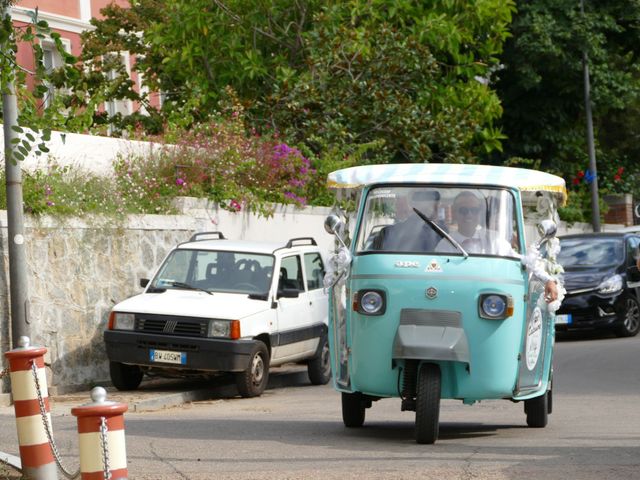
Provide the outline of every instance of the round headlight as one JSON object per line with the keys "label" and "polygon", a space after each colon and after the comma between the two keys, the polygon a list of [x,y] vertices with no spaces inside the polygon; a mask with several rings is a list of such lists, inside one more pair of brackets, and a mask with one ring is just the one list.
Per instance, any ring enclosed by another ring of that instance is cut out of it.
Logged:
{"label": "round headlight", "polygon": [[361,308],[365,313],[370,314],[374,314],[378,313],[382,310],[384,303],[383,299],[380,293],[374,291],[370,291],[361,296],[360,302]]}
{"label": "round headlight", "polygon": [[498,295],[488,295],[482,302],[482,309],[484,313],[487,317],[494,318],[498,318],[504,316],[506,311],[507,305],[504,298]]}

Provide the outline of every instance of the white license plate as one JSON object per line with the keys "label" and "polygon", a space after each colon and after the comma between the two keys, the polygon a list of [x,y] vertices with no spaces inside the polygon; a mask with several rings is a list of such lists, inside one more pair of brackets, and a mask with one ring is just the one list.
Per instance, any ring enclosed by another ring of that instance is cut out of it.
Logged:
{"label": "white license plate", "polygon": [[160,350],[150,349],[150,360],[153,362],[157,362],[186,365],[186,353],[182,352]]}
{"label": "white license plate", "polygon": [[555,325],[567,325],[572,323],[572,318],[571,314],[559,314],[561,315],[556,315],[555,320]]}

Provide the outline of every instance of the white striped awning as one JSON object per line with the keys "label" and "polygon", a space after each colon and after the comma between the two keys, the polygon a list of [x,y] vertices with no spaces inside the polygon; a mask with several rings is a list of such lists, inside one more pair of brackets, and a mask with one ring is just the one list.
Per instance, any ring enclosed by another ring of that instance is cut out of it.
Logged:
{"label": "white striped awning", "polygon": [[335,171],[328,175],[328,187],[336,189],[354,189],[378,183],[414,183],[447,184],[489,185],[516,188],[523,192],[550,192],[559,199],[561,204],[565,203],[567,196],[564,178],[544,172],[519,168],[482,165],[460,164],[421,164],[391,164],[358,166]]}

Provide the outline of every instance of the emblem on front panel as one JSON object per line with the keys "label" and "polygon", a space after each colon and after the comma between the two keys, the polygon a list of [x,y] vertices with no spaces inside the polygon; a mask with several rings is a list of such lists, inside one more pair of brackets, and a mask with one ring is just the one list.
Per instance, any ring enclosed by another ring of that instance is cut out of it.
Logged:
{"label": "emblem on front panel", "polygon": [[438,294],[438,290],[434,287],[430,287],[426,289],[425,293],[426,297],[430,299],[434,299],[436,298]]}
{"label": "emblem on front panel", "polygon": [[394,264],[395,267],[400,268],[418,268],[420,267],[420,263],[416,261],[396,261]]}
{"label": "emblem on front panel", "polygon": [[427,272],[442,272],[442,269],[438,261],[434,259],[432,259],[427,265],[426,269],[424,270]]}

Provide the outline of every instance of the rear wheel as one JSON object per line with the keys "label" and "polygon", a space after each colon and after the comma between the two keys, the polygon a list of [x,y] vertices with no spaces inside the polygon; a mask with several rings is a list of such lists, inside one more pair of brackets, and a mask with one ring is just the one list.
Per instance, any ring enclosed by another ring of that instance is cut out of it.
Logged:
{"label": "rear wheel", "polygon": [[438,364],[422,364],[418,374],[416,405],[416,419],[415,424],[416,438],[416,442],[420,444],[433,444],[437,440],[439,433],[439,418],[441,387],[441,373]]}
{"label": "rear wheel", "polygon": [[550,391],[546,391],[543,395],[525,401],[524,408],[527,420],[527,425],[532,428],[545,428],[548,422],[548,415],[550,408]]}
{"label": "rear wheel", "polygon": [[364,424],[366,404],[361,393],[358,392],[354,393],[346,393],[342,392],[342,415],[344,426],[351,428],[356,428],[360,427]]}
{"label": "rear wheel", "polygon": [[139,366],[135,365],[129,365],[118,362],[110,362],[109,366],[111,381],[116,388],[121,391],[133,390],[137,389],[141,382],[143,377],[143,373]]}
{"label": "rear wheel", "polygon": [[266,346],[262,341],[257,341],[252,350],[250,358],[249,367],[244,371],[236,374],[236,385],[241,396],[245,398],[259,396],[264,392],[268,381],[269,371],[269,354]]}
{"label": "rear wheel", "polygon": [[312,384],[317,385],[324,385],[331,379],[331,371],[329,347],[327,338],[325,334],[320,341],[322,346],[318,355],[308,362],[308,375]]}
{"label": "rear wheel", "polygon": [[617,329],[616,333],[620,336],[625,337],[629,337],[637,335],[640,330],[640,307],[637,300],[631,296],[625,296],[622,302],[619,315],[622,319],[622,323]]}

